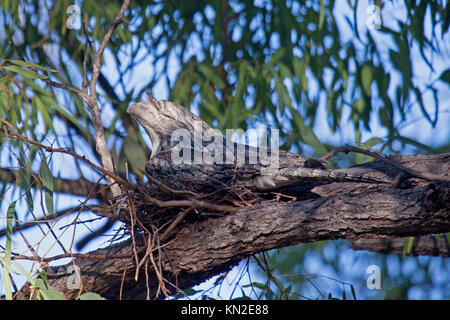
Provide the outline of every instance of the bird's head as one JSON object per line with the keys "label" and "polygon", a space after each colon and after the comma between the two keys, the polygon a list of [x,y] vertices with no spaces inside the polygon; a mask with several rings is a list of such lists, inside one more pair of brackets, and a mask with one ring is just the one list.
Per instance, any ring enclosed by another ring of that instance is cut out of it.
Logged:
{"label": "bird's head", "polygon": [[[151,158],[160,151],[170,147],[171,134],[178,129],[185,129],[191,132],[194,132],[194,122],[200,123],[200,128],[204,131],[212,130],[206,123],[187,109],[173,102],[162,100],[157,100],[148,93],[148,102],[139,102],[128,107],[127,112],[141,124],[152,140],[152,151]],[[217,134],[215,131],[213,134]]]}

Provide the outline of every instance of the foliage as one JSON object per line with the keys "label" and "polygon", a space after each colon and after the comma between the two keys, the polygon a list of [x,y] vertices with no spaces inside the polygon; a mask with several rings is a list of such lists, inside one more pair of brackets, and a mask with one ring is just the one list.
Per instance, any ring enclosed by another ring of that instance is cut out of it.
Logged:
{"label": "foliage", "polygon": [[[434,128],[448,110],[450,75],[448,56],[450,9],[447,1],[385,1],[381,10],[383,23],[380,29],[372,30],[364,26],[366,20],[359,1],[336,2],[332,1],[280,1],[248,0],[154,1],[132,1],[124,22],[116,29],[105,53],[98,83],[99,97],[107,142],[118,169],[128,173],[132,181],[142,179],[140,172],[149,154],[146,138],[125,112],[129,104],[142,98],[145,90],[151,89],[157,98],[167,98],[191,109],[218,129],[259,127],[280,129],[281,148],[321,156],[330,150],[333,140],[319,137],[323,129],[335,137],[352,136],[347,142],[386,152],[412,150],[427,153],[449,151],[449,136],[440,137],[438,144],[404,133],[404,128],[417,118]],[[50,1],[38,0],[4,0],[0,6],[0,117],[24,136],[44,144],[71,149],[97,163],[101,163],[95,144],[92,120],[89,111],[77,94],[51,85],[49,81],[79,88],[92,69],[92,48],[98,47],[122,4],[120,0],[98,1],[83,0],[80,10],[81,28],[71,30],[67,8],[74,3],[67,0]],[[102,177],[80,161],[61,156],[54,160],[52,155],[22,140],[0,135],[2,200],[12,198],[6,206],[8,222],[0,235],[6,235],[6,245],[2,259],[4,284],[10,281],[12,221],[55,219],[65,214],[57,196],[66,184],[81,203],[89,193],[89,186]],[[259,282],[253,282],[267,294],[269,286]],[[25,206],[15,207],[18,196],[25,199]],[[82,208],[68,212],[74,216],[86,211]],[[356,155],[351,162],[363,162],[363,158]],[[38,224],[39,228],[45,238],[49,232]],[[402,17],[395,16],[396,8],[403,13]],[[54,227],[46,221],[51,234]],[[427,73],[423,78],[417,69]]]}

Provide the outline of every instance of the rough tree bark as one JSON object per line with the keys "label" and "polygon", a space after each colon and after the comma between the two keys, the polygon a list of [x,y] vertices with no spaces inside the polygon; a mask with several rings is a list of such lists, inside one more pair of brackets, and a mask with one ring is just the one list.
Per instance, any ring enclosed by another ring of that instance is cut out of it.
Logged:
{"label": "rough tree bark", "polygon": [[[444,236],[437,237],[433,235],[427,235],[425,236],[419,236],[414,238],[410,252],[405,252],[406,255],[413,256],[423,255],[436,256],[440,256],[446,258],[450,256],[450,245],[448,239]],[[355,250],[367,250],[380,253],[390,253],[402,255],[404,252],[404,238],[387,238],[385,239],[357,239],[352,241],[350,247]]]}
{"label": "rough tree bark", "polygon": [[[342,183],[297,185],[284,191],[297,197],[297,201],[283,202],[265,202],[233,212],[212,217],[199,217],[197,221],[179,225],[176,237],[165,244],[159,255],[167,289],[173,292],[190,287],[229,269],[243,259],[261,251],[312,241],[337,239],[384,238],[450,232],[450,183],[443,181],[424,182],[415,178],[394,189],[384,185],[346,182]],[[150,267],[148,272],[149,278],[147,284],[144,270],[140,272],[138,280],[135,280],[135,265],[131,241],[127,240],[93,252],[98,258],[77,258],[67,265],[46,268],[49,284],[69,297],[75,297],[79,290],[69,290],[67,284],[75,276],[67,268],[75,263],[79,268],[84,290],[98,293],[109,299],[118,299],[122,290],[121,299],[145,299],[148,290],[153,298],[158,290],[158,279]],[[438,155],[428,155],[399,156],[396,160],[399,164],[415,169],[442,175],[450,175],[450,153]],[[395,177],[398,171],[382,162],[373,162],[343,170],[347,172],[383,177]],[[142,254],[147,249],[140,237],[136,237],[136,250]],[[30,289],[25,284],[15,298],[26,299]]]}

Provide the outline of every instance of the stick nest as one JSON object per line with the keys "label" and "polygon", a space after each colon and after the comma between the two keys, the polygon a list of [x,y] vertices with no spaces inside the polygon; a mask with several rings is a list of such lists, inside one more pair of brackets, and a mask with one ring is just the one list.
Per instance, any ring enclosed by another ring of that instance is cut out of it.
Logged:
{"label": "stick nest", "polygon": [[169,182],[160,180],[162,177],[147,176],[150,181],[146,184],[141,184],[134,190],[115,198],[109,206],[110,211],[115,212],[116,218],[124,222],[127,233],[138,232],[144,232],[149,230],[158,231],[160,240],[163,241],[175,234],[177,229],[184,224],[215,216],[220,216],[241,208],[251,206],[264,200],[280,201],[282,199],[294,200],[296,199],[276,192],[261,193],[252,191],[241,185],[228,182],[212,180],[213,181],[185,180],[178,178]]}

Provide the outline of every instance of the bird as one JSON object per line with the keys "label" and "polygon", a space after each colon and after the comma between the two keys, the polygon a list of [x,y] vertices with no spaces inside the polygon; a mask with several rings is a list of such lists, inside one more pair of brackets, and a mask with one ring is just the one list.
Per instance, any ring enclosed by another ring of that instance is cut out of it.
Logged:
{"label": "bird", "polygon": [[132,104],[127,109],[127,113],[137,120],[150,137],[152,144],[151,154],[145,166],[145,172],[150,176],[161,178],[168,182],[173,186],[184,189],[189,185],[196,184],[211,186],[223,185],[228,186],[241,186],[253,191],[268,192],[303,181],[346,181],[380,183],[379,179],[325,169],[323,161],[278,149],[278,146],[260,146],[256,147],[245,144],[234,142],[211,127],[199,117],[186,108],[170,101],[155,99],[151,94],[147,93],[148,101]]}

